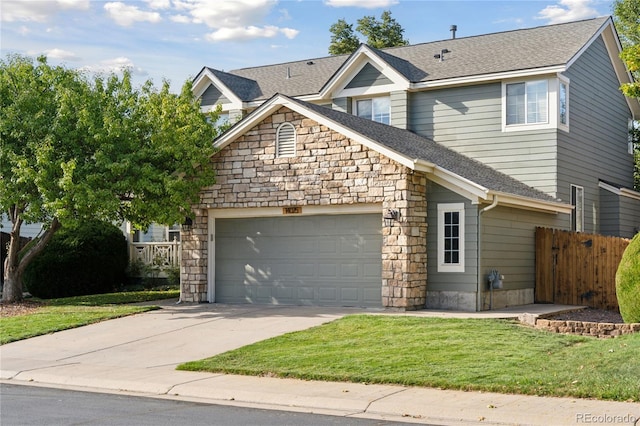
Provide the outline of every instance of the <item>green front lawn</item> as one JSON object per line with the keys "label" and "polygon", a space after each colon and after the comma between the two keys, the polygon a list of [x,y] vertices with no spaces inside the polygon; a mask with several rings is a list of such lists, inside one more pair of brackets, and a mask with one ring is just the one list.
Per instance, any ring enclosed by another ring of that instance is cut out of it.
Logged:
{"label": "green front lawn", "polygon": [[82,326],[101,321],[156,309],[158,306],[133,306],[127,304],[179,297],[179,290],[169,291],[146,291],[117,293],[44,300],[29,299],[43,304],[28,314],[0,318],[0,344],[4,344],[19,340],[63,330]]}
{"label": "green front lawn", "polygon": [[203,360],[186,363],[177,368],[184,370],[217,372],[251,375],[262,375],[317,380],[396,384],[454,389],[555,396],[567,396],[625,401],[640,401],[640,334],[600,340],[594,338],[554,334],[532,329],[510,321],[478,319],[444,319],[401,316],[354,315],[304,331],[287,334]]}

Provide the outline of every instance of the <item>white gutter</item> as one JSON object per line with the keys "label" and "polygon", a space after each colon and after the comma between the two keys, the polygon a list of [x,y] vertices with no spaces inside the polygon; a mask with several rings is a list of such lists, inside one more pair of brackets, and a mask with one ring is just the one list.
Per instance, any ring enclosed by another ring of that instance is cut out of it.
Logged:
{"label": "white gutter", "polygon": [[494,194],[492,203],[478,211],[477,222],[477,280],[476,303],[476,311],[480,312],[483,306],[482,301],[482,283],[484,282],[483,277],[482,271],[481,238],[481,218],[484,213],[494,208],[498,205],[498,196]]}

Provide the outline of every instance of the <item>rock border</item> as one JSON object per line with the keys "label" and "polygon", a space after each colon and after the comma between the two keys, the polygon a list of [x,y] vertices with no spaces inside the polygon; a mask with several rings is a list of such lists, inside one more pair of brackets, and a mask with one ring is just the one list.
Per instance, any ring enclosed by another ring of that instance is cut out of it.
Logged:
{"label": "rock border", "polygon": [[532,326],[537,329],[555,333],[579,335],[600,338],[612,338],[618,336],[632,334],[640,331],[640,323],[612,323],[570,320],[557,320],[546,318],[557,315],[558,313],[545,315],[529,314],[528,313],[518,316],[519,322]]}

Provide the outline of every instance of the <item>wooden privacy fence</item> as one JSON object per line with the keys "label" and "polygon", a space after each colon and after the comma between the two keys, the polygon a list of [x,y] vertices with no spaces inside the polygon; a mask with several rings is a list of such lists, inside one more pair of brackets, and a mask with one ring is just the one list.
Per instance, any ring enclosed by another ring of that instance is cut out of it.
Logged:
{"label": "wooden privacy fence", "polygon": [[599,309],[618,310],[615,286],[615,275],[623,253],[631,240],[622,238],[557,230],[545,228],[536,228],[535,242],[536,246],[536,273],[535,302],[540,303],[550,303],[588,306]]}

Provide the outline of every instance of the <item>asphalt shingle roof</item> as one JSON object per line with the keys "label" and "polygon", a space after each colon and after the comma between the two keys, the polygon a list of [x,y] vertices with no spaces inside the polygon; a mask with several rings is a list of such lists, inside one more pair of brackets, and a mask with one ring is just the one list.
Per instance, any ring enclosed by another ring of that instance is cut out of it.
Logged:
{"label": "asphalt shingle roof", "polygon": [[[380,58],[392,66],[411,82],[415,83],[547,67],[567,64],[601,28],[609,18],[602,17],[582,21],[476,36],[459,38],[379,50],[372,49]],[[213,72],[225,75],[229,82],[229,87],[244,101],[267,100],[277,93],[296,97],[317,94],[330,78],[336,73],[349,57],[349,55],[339,55],[235,70],[225,73],[208,68]],[[433,57],[444,49],[449,50],[442,62]],[[234,80],[231,76],[240,77]]]}
{"label": "asphalt shingle roof", "polygon": [[289,100],[315,112],[338,124],[349,128],[357,133],[406,157],[411,160],[417,159],[429,162],[493,191],[549,202],[558,202],[556,199],[484,164],[410,131],[379,123],[353,115],[289,97]]}

